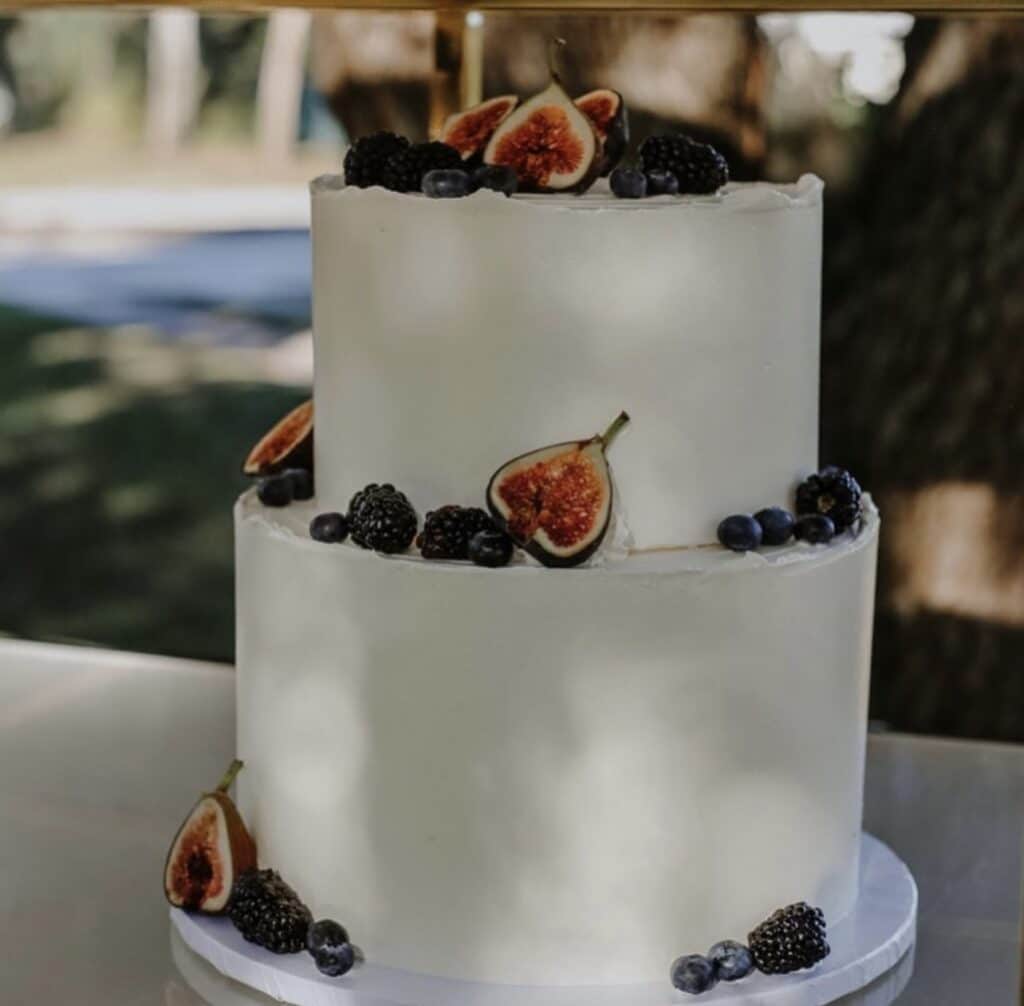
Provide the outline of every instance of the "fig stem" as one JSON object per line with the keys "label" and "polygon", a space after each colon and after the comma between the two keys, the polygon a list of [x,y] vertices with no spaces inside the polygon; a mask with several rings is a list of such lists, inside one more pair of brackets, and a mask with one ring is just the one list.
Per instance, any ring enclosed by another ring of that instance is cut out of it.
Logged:
{"label": "fig stem", "polygon": [[216,792],[227,792],[239,772],[244,767],[244,762],[236,758],[231,763],[218,784],[216,788]]}
{"label": "fig stem", "polygon": [[599,438],[604,450],[608,449],[613,441],[625,426],[629,423],[630,419],[629,415],[624,411],[622,411]]}
{"label": "fig stem", "polygon": [[551,78],[555,81],[561,83],[561,79],[556,67],[557,56],[560,49],[566,47],[567,43],[565,39],[556,36],[549,41],[548,50],[548,67]]}

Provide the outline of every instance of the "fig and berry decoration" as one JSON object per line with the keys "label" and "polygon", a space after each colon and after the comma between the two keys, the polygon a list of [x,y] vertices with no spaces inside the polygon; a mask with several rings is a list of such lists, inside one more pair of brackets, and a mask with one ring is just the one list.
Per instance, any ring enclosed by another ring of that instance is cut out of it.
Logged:
{"label": "fig and berry decoration", "polygon": [[449,116],[442,127],[439,140],[457,150],[464,162],[479,162],[484,149],[494,132],[520,103],[517,95],[501,95],[484,101],[470,108]]}

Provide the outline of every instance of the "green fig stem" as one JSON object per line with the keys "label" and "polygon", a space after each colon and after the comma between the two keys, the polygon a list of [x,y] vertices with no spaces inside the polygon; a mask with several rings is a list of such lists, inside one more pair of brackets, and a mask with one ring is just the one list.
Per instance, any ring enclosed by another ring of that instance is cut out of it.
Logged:
{"label": "green fig stem", "polygon": [[613,441],[625,426],[629,423],[630,419],[629,415],[624,411],[622,411],[599,438],[604,450],[608,449]]}
{"label": "green fig stem", "polygon": [[222,777],[216,788],[216,792],[227,792],[239,772],[244,767],[244,762],[238,759],[234,759]]}
{"label": "green fig stem", "polygon": [[567,46],[566,40],[559,37],[553,37],[548,44],[548,67],[551,78],[556,82],[561,83],[561,78],[556,67],[557,58],[559,50]]}

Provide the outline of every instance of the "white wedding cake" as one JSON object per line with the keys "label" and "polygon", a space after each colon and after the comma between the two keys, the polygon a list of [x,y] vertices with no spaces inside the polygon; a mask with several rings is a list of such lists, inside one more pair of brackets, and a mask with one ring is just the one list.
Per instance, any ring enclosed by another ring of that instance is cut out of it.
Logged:
{"label": "white wedding cake", "polygon": [[[775,908],[805,899],[837,923],[856,902],[878,518],[866,496],[858,520],[825,545],[800,541],[733,552],[715,539],[722,517],[793,504],[794,487],[817,468],[822,184],[809,175],[793,185],[731,184],[713,195],[618,199],[601,183],[585,195],[478,192],[457,200],[318,181],[312,183],[316,497],[273,509],[248,492],[236,505],[238,720],[240,807],[258,845],[260,862],[280,871],[318,917],[342,918],[369,961],[410,972],[491,983],[592,986],[666,980],[673,958],[727,937],[740,940]],[[549,568],[519,551],[505,569],[425,558],[413,544],[392,554],[311,539],[310,520],[324,511],[347,513],[351,497],[369,483],[392,483],[422,515],[443,506],[483,507],[490,477],[506,460],[549,444],[588,439],[622,409],[632,421],[607,453],[614,480],[609,531],[597,551],[579,568]]]}

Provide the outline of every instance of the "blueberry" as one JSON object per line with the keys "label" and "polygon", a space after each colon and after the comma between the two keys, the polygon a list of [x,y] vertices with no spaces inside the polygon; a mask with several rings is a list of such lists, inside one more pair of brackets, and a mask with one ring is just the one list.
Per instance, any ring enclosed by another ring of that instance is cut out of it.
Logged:
{"label": "blueberry", "polygon": [[762,529],[758,521],[749,515],[738,514],[724,518],[718,526],[717,533],[719,542],[725,547],[734,551],[744,551],[757,549],[762,541]]}
{"label": "blueberry", "polygon": [[767,545],[781,545],[787,542],[792,535],[795,521],[793,515],[788,511],[779,507],[768,507],[757,512],[754,516],[756,521],[760,524],[763,534],[763,543]]}
{"label": "blueberry", "polygon": [[469,174],[460,169],[434,169],[425,174],[422,181],[422,192],[432,198],[458,198],[468,195],[471,190]]}
{"label": "blueberry", "polygon": [[642,172],[630,168],[618,167],[611,172],[609,183],[612,191],[618,198],[637,199],[647,196],[647,178]]}
{"label": "blueberry", "polygon": [[314,494],[314,484],[312,472],[303,468],[290,468],[284,470],[281,475],[290,479],[292,483],[293,495],[293,500],[307,500],[312,498]]}
{"label": "blueberry", "polygon": [[357,957],[355,949],[351,944],[346,929],[334,920],[320,920],[311,925],[307,931],[306,946],[317,968],[324,974],[331,977],[338,977],[347,973],[354,966]]}
{"label": "blueberry", "polygon": [[646,173],[647,187],[647,195],[654,195],[667,194],[672,195],[678,194],[680,186],[676,175],[667,170],[655,169]]}
{"label": "blueberry", "polygon": [[499,531],[484,530],[476,533],[470,540],[468,544],[468,555],[472,562],[478,565],[488,567],[499,567],[507,565],[511,560],[513,552],[513,542],[507,535]]}
{"label": "blueberry", "polygon": [[349,532],[349,523],[346,515],[336,512],[327,512],[316,515],[311,522],[309,528],[310,535],[314,540],[327,543],[339,543],[345,540]]}
{"label": "blueberry", "polygon": [[259,482],[257,490],[258,499],[264,506],[275,507],[284,507],[291,503],[294,497],[294,488],[291,478],[282,473],[265,478]]}
{"label": "blueberry", "polygon": [[671,969],[671,980],[674,987],[678,990],[692,994],[699,994],[710,990],[716,985],[718,980],[715,967],[711,961],[699,954],[692,954],[677,958],[673,963]]}
{"label": "blueberry", "polygon": [[514,194],[518,188],[518,178],[516,172],[511,167],[503,165],[482,165],[471,174],[471,186],[474,191],[482,188],[504,193],[508,195]]}
{"label": "blueberry", "polygon": [[813,544],[825,544],[831,541],[835,534],[835,525],[829,517],[823,514],[807,514],[799,517],[794,526],[794,536],[799,540],[806,541]]}
{"label": "blueberry", "polygon": [[707,954],[707,958],[714,965],[716,977],[720,980],[728,982],[739,980],[750,974],[754,969],[753,957],[749,949],[744,945],[732,940],[726,940],[717,943],[711,947]]}

